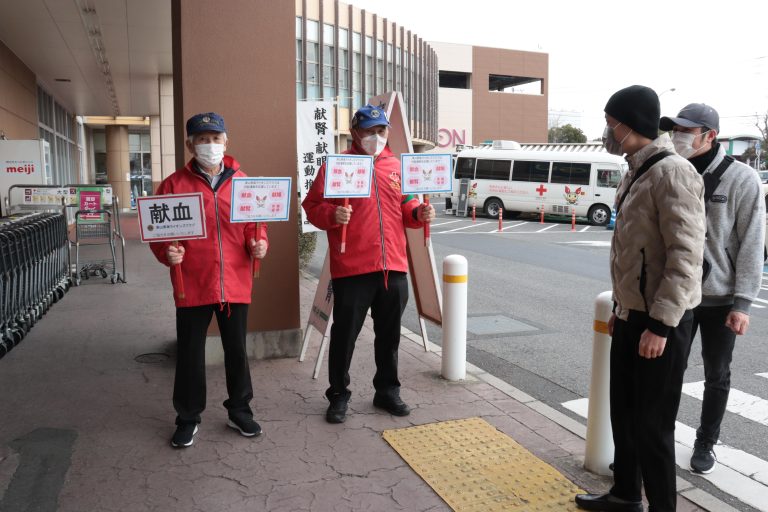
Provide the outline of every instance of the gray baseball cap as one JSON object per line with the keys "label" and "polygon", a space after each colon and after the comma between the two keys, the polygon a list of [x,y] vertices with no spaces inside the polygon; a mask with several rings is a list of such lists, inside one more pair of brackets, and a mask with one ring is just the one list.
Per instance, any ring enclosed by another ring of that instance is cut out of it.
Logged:
{"label": "gray baseball cap", "polygon": [[714,108],[702,103],[693,103],[686,106],[679,112],[677,117],[661,117],[659,126],[662,131],[669,131],[673,129],[675,125],[682,126],[688,128],[705,127],[719,133],[719,117],[718,113]]}

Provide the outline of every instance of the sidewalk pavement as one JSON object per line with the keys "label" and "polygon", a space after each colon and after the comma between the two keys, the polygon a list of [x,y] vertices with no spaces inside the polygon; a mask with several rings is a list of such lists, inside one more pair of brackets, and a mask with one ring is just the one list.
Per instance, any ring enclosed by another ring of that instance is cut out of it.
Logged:
{"label": "sidewalk pavement", "polygon": [[[611,481],[583,470],[584,426],[470,365],[466,381],[452,384],[440,378],[440,353],[425,351],[419,337],[407,332],[401,343],[400,372],[403,399],[414,409],[409,417],[397,418],[372,407],[374,369],[370,317],[360,336],[351,369],[353,393],[348,419],[343,425],[325,423],[327,372],[325,364],[318,381],[311,378],[320,336],[316,332],[304,363],[291,358],[250,362],[255,394],[252,406],[264,433],[257,438],[245,438],[226,426],[224,370],[221,365],[208,366],[208,405],[193,446],[179,451],[169,447],[175,416],[171,402],[174,368],[175,319],[167,270],[155,261],[146,246],[129,239],[126,250],[128,284],[111,285],[108,280],[90,278],[55,304],[20,344],[0,362],[0,511],[223,511],[447,511],[450,507],[381,439],[383,430],[477,416],[486,420],[582,487],[593,492],[607,491]],[[302,328],[315,291],[312,277],[301,276]],[[678,511],[706,510],[679,495]],[[698,496],[702,492],[681,479],[682,491]]]}

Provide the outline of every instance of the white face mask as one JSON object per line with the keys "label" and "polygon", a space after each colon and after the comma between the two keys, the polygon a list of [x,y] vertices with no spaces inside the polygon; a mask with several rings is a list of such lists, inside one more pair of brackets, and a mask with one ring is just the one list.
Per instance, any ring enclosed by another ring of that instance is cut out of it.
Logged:
{"label": "white face mask", "polygon": [[377,156],[382,152],[387,142],[387,138],[377,134],[372,134],[365,137],[360,138],[360,143],[362,148],[368,155]]}
{"label": "white face mask", "polygon": [[697,134],[675,131],[670,135],[676,152],[684,158],[689,159],[703,148],[694,148],[693,143],[698,136],[702,136],[708,132],[706,131],[700,134]]}
{"label": "white face mask", "polygon": [[606,125],[603,135],[603,145],[607,152],[614,155],[622,156],[624,153],[622,145],[631,133],[631,131],[620,141],[616,141],[614,133],[615,129],[622,125],[622,122],[613,127]]}
{"label": "white face mask", "polygon": [[210,144],[199,144],[195,145],[195,157],[199,164],[206,169],[209,169],[218,166],[222,161],[224,154],[224,144],[212,143]]}

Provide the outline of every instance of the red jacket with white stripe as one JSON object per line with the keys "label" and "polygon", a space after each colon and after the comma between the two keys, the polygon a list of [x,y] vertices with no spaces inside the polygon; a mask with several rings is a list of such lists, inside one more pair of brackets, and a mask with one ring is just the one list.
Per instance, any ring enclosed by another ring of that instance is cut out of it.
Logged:
{"label": "red jacket with white stripe", "polygon": [[[178,242],[185,247],[184,258],[180,266],[185,294],[184,300],[179,298],[179,287],[175,271],[171,268],[170,275],[174,291],[176,307],[189,307],[229,302],[250,304],[251,300],[252,280],[251,270],[252,266],[249,245],[251,239],[267,239],[266,223],[261,223],[258,238],[255,223],[230,223],[230,214],[232,187],[232,177],[245,177],[238,162],[225,154],[223,171],[215,189],[193,167],[194,160],[190,160],[185,167],[178,170],[160,183],[155,195],[193,193],[202,192],[207,238]],[[152,242],[150,248],[159,262],[169,266],[166,251],[171,242]]]}
{"label": "red jacket with white stripe", "polygon": [[[339,278],[381,271],[397,271],[408,272],[405,227],[418,228],[424,225],[414,217],[419,203],[414,195],[403,196],[401,190],[401,169],[399,160],[387,146],[383,151],[375,160],[370,198],[350,198],[349,203],[352,208],[352,214],[347,227],[345,254],[340,253],[342,225],[335,222],[335,211],[338,206],[343,206],[344,199],[324,198],[325,166],[321,167],[302,205],[310,222],[327,233],[330,256],[331,278]],[[346,154],[365,154],[356,144]]]}

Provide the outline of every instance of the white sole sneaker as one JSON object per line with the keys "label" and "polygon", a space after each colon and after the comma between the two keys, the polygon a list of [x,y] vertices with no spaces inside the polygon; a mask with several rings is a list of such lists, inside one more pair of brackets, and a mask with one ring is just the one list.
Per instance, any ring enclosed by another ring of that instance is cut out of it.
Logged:
{"label": "white sole sneaker", "polygon": [[188,447],[192,445],[194,441],[194,437],[198,431],[198,429],[197,425],[196,425],[193,432],[192,437],[188,443],[178,443],[178,444],[172,441],[171,442],[172,447],[177,448],[183,448]]}
{"label": "white sole sneaker", "polygon": [[230,419],[227,422],[227,426],[236,430],[242,435],[246,437],[253,437],[261,434],[263,432],[260,430],[257,432],[248,432],[244,431],[235,423]]}

